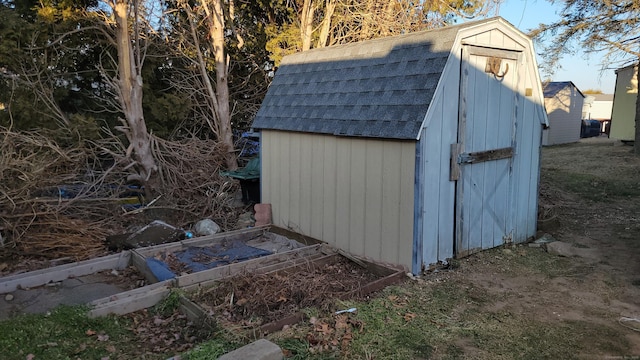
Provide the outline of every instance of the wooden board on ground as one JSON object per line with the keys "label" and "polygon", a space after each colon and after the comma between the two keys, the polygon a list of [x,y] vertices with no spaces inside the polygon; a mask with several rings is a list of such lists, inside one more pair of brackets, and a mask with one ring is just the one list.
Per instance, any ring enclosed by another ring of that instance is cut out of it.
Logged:
{"label": "wooden board on ground", "polygon": [[116,269],[120,270],[126,268],[130,263],[131,254],[128,250],[121,253],[83,261],[61,265],[50,268],[14,275],[7,276],[0,279],[0,294],[12,292],[18,289],[26,289],[41,286],[53,282],[58,282],[73,277],[78,277],[95,273],[101,271],[111,269]]}

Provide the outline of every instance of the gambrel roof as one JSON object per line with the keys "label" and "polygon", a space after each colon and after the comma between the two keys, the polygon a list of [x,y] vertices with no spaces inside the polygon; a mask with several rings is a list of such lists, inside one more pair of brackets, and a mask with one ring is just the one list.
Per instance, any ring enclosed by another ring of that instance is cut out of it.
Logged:
{"label": "gambrel roof", "polygon": [[253,128],[317,133],[346,136],[400,139],[416,139],[455,41],[457,33],[464,28],[496,20],[488,19],[437,29],[349,44],[311,50],[287,56],[283,60],[270,87],[253,124]]}

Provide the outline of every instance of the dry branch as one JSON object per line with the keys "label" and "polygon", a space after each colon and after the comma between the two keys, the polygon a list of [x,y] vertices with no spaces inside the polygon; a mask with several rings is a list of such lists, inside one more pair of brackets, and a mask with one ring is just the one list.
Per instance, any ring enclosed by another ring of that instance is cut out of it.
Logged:
{"label": "dry branch", "polygon": [[215,141],[191,138],[180,143],[154,138],[154,155],[159,165],[160,187],[154,190],[163,196],[148,209],[133,213],[124,209],[125,201],[137,193],[127,182],[129,160],[124,154],[122,142],[114,136],[94,143],[79,144],[72,148],[63,148],[44,133],[32,132],[19,133],[0,128],[0,231],[4,243],[0,245],[0,258],[18,254],[46,258],[67,258],[78,261],[105,254],[105,236],[124,233],[158,218],[183,228],[202,218],[211,218],[225,230],[233,228],[237,215],[232,203],[238,185],[235,181],[218,175],[223,163],[220,148]]}

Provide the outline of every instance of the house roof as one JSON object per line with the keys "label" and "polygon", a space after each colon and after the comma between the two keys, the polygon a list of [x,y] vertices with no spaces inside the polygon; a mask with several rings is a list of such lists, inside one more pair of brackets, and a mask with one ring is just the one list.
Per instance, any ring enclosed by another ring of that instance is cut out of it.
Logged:
{"label": "house roof", "polygon": [[615,73],[618,74],[618,72],[625,71],[629,69],[632,69],[638,66],[639,64],[639,62],[635,62],[626,66],[619,68],[615,70]]}
{"label": "house roof", "polygon": [[585,96],[577,87],[572,81],[563,81],[561,82],[553,82],[543,83],[543,92],[544,98],[551,98],[555,96],[559,92],[568,86],[574,87],[580,94],[584,98]]}
{"label": "house roof", "polygon": [[405,139],[416,139],[459,30],[483,23],[501,20],[494,18],[437,29],[355,43],[310,50],[285,57],[281,64],[253,123],[253,128],[319,133],[346,136]]}
{"label": "house roof", "polygon": [[612,94],[593,94],[594,98],[595,98],[594,101],[613,101],[614,95]]}

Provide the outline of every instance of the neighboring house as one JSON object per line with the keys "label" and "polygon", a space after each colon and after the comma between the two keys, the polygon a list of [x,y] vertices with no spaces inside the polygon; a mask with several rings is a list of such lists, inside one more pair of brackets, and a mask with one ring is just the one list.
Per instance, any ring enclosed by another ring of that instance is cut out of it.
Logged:
{"label": "neighboring house", "polygon": [[261,133],[261,202],[272,204],[273,223],[319,239],[351,253],[384,262],[402,265],[416,273],[431,265],[508,243],[521,243],[536,235],[540,145],[543,126],[547,125],[540,80],[532,43],[528,37],[502,18],[493,18],[439,29],[307,51],[287,56],[283,59],[253,124]]}
{"label": "neighboring house", "polygon": [[564,82],[550,82],[543,84],[544,101],[549,123],[549,127],[543,131],[542,145],[552,145],[576,142],[580,139],[580,134],[583,104],[585,97],[572,81],[566,81]]}
{"label": "neighboring house", "polygon": [[600,131],[609,134],[613,104],[614,94],[588,94],[585,99],[585,103],[582,110],[584,120],[597,120],[601,123]]}
{"label": "neighboring house", "polygon": [[616,82],[611,119],[611,129],[610,138],[626,141],[633,141],[635,138],[635,124],[636,102],[638,94],[638,63],[616,70]]}

